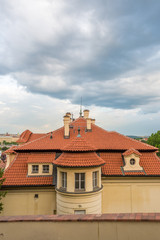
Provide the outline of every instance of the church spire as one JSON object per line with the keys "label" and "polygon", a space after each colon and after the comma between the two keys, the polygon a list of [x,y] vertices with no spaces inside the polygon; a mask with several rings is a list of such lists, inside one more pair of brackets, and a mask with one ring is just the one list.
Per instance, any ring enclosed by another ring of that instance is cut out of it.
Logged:
{"label": "church spire", "polygon": [[81,100],[80,111],[80,117],[82,117],[82,98],[81,96]]}

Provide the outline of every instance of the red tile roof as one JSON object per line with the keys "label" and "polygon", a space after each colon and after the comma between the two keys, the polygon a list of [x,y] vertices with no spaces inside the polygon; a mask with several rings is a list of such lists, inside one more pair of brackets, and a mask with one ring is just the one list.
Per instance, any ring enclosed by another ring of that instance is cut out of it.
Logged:
{"label": "red tile roof", "polygon": [[94,152],[89,152],[75,153],[65,152],[61,154],[61,155],[58,159],[54,160],[53,163],[58,166],[71,167],[91,167],[100,166],[106,163],[105,162],[105,161]]}
{"label": "red tile roof", "polygon": [[146,174],[148,176],[160,175],[160,158],[153,152],[143,152],[141,157],[140,158],[140,166],[142,166],[144,170],[145,171],[136,171],[132,172],[130,171],[126,172],[126,170],[123,174],[123,169],[120,168],[124,166],[122,158],[122,155],[123,154],[114,152],[110,153],[105,152],[100,154],[101,158],[105,160],[106,163],[103,167],[102,165],[102,174],[105,175],[113,176],[114,175],[118,175],[122,176],[124,174],[125,176],[130,175],[144,175]]}
{"label": "red tile roof", "polygon": [[[84,167],[99,166],[105,164],[102,168],[103,175],[110,176],[129,176],[134,175],[138,176],[142,175],[153,176],[160,175],[160,159],[157,157],[155,152],[157,148],[127,137],[115,132],[109,132],[93,124],[91,133],[86,131],[86,119],[82,118],[79,118],[70,124],[70,139],[64,139],[64,127],[58,129],[54,131],[51,139],[51,133],[38,135],[32,133],[28,130],[22,133],[21,139],[26,143],[18,147],[14,151],[18,152],[17,156],[6,170],[4,176],[6,180],[3,185],[51,185],[53,181],[53,176],[38,176],[28,177],[27,175],[28,163],[53,163],[59,166],[72,167]],[[140,167],[141,165],[145,171],[125,172],[123,170],[124,162],[123,164],[122,154],[128,154],[132,152],[138,153],[140,156]],[[55,160],[56,150],[64,152]],[[81,136],[79,139],[77,136],[79,127]],[[100,157],[94,152],[96,149],[100,153]]]}
{"label": "red tile roof", "polygon": [[9,153],[14,154],[15,152],[15,154],[17,153],[13,150],[17,148],[17,146],[12,146],[3,153]]}
{"label": "red tile roof", "polygon": [[64,146],[65,147],[60,149],[63,151],[71,151],[75,152],[75,151],[77,152],[78,151],[82,152],[80,151],[93,151],[97,150],[97,149],[85,140],[84,137],[75,137],[73,140],[66,145]]}
{"label": "red tile roof", "polygon": [[[28,185],[28,186],[33,185],[31,186],[38,185],[52,185],[53,181],[53,176],[29,176],[29,177],[27,176],[28,170],[28,159],[30,155],[30,153],[22,153],[18,154],[10,165],[6,170],[4,174],[5,182],[2,184],[5,186],[19,186],[19,185],[23,186]],[[53,156],[53,158],[55,157],[55,153],[51,153],[49,154]],[[42,155],[44,156],[43,152]]]}
{"label": "red tile roof", "polygon": [[25,130],[20,136],[20,137],[17,141],[17,143],[24,143],[32,141],[41,137],[47,134],[41,134],[37,133],[39,134],[35,133],[34,134],[29,130]]}
{"label": "red tile roof", "polygon": [[138,151],[133,148],[130,148],[130,149],[124,152],[123,155],[124,156],[128,156],[134,153],[135,154],[139,156],[143,155]]}
{"label": "red tile roof", "polygon": [[55,153],[32,153],[28,155],[28,158],[27,163],[53,163],[53,162],[55,158]]}
{"label": "red tile roof", "polygon": [[46,134],[41,137],[37,139],[27,143],[17,148],[19,151],[22,150],[59,150],[64,149],[64,147],[72,141],[72,139],[76,137],[78,133],[78,129],[80,126],[81,131],[80,133],[83,138],[93,146],[97,149],[102,150],[127,150],[131,148],[133,148],[137,150],[151,150],[153,151],[158,149],[155,147],[130,138],[120,134],[116,132],[109,132],[99,127],[94,124],[92,124],[92,131],[90,132],[86,132],[86,119],[82,118],[78,118],[77,120],[73,121],[70,125],[70,138],[65,140],[64,135],[64,127],[60,128],[53,132],[52,138],[50,138],[50,133]]}

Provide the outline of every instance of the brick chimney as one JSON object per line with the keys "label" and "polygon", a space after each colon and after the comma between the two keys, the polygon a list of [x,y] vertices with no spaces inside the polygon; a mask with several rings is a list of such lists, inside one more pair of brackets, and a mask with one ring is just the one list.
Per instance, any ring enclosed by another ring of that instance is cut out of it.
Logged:
{"label": "brick chimney", "polygon": [[95,119],[92,119],[92,124],[95,124]]}
{"label": "brick chimney", "polygon": [[69,138],[69,128],[70,120],[70,116],[66,115],[63,117],[64,125],[64,138]]}
{"label": "brick chimney", "polygon": [[92,131],[91,127],[92,119],[90,118],[85,119],[87,120],[87,131]]}
{"label": "brick chimney", "polygon": [[67,111],[66,116],[69,116],[70,118],[70,123],[71,121],[71,114],[72,113],[68,112]]}
{"label": "brick chimney", "polygon": [[88,111],[87,109],[83,111],[84,115],[84,117],[85,119],[89,118],[89,109]]}

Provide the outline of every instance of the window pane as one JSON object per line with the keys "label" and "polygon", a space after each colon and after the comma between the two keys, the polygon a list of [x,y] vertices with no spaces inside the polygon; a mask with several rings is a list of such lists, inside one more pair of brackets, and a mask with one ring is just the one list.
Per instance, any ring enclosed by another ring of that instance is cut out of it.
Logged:
{"label": "window pane", "polygon": [[84,190],[85,188],[85,173],[75,173],[75,189],[78,190]]}
{"label": "window pane", "polygon": [[83,180],[81,183],[81,189],[85,189],[85,182]]}
{"label": "window pane", "polygon": [[64,188],[68,187],[67,186],[67,173],[65,172],[61,172],[62,186]]}
{"label": "window pane", "polygon": [[86,211],[84,210],[75,210],[74,213],[77,214],[86,214]]}
{"label": "window pane", "polygon": [[43,173],[49,173],[49,165],[43,165]]}
{"label": "window pane", "polygon": [[39,170],[39,166],[37,165],[32,165],[32,173],[38,173]]}

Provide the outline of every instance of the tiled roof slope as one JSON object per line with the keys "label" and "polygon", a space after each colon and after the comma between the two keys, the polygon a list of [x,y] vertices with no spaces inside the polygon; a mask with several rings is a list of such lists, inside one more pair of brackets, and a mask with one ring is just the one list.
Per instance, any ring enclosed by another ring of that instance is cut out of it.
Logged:
{"label": "tiled roof slope", "polygon": [[[28,169],[28,160],[31,155],[30,153],[22,153],[18,154],[11,164],[6,170],[4,174],[4,178],[6,178],[5,182],[2,184],[5,186],[19,186],[19,185],[23,186],[28,185],[28,186],[33,185],[31,186],[40,185],[52,185],[53,181],[53,176],[33,176],[28,177],[27,175]],[[47,155],[43,153],[39,153],[39,157],[44,159],[48,157],[49,156],[50,161],[55,158],[55,153],[48,153]],[[35,158],[37,157],[36,155]]]}
{"label": "tiled roof slope", "polygon": [[70,138],[65,140],[64,135],[64,127],[60,128],[53,132],[52,137],[53,138],[50,138],[51,134],[50,133],[43,136],[37,139],[18,147],[17,150],[59,150],[64,149],[64,147],[72,141],[72,139],[76,137],[78,133],[78,129],[80,126],[81,131],[80,133],[83,138],[93,146],[97,149],[102,150],[127,150],[131,148],[133,148],[137,150],[156,150],[158,149],[154,147],[136,140],[130,138],[120,134],[116,132],[109,132],[99,127],[94,124],[92,124],[92,130],[91,132],[87,132],[85,131],[86,127],[86,120],[83,118],[78,118],[78,119],[70,124],[71,128],[70,129]]}
{"label": "tiled roof slope", "polygon": [[63,151],[72,151],[74,152],[81,151],[79,152],[83,151],[81,152],[88,151],[93,151],[97,150],[97,149],[85,140],[84,137],[76,137],[63,148],[60,149]]}
{"label": "tiled roof slope", "polygon": [[47,134],[39,134],[33,133],[29,130],[25,130],[20,136],[20,137],[17,141],[17,143],[24,143],[32,141],[41,137]]}
{"label": "tiled roof slope", "polygon": [[129,149],[123,153],[123,156],[128,156],[132,154],[137,154],[135,155],[141,156],[142,154],[138,151],[133,148],[131,148]]}
{"label": "tiled roof slope", "polygon": [[[144,171],[140,172],[142,171],[124,172],[125,177],[126,176],[137,175],[145,175],[145,172],[147,176],[149,176],[160,175],[160,158],[158,157],[157,157],[156,153],[152,152],[143,152],[142,156],[140,158],[140,166],[142,166],[144,170]],[[104,152],[100,154],[100,155],[103,160],[105,160],[106,164],[103,166],[102,167],[102,174],[105,175],[110,176],[117,175],[122,176],[123,174],[123,170],[122,172],[121,168],[124,164],[123,165],[122,154],[120,153],[114,152],[110,153]]]}
{"label": "tiled roof slope", "polygon": [[27,163],[53,163],[53,162],[55,158],[55,153],[32,153],[28,155],[28,158]]}
{"label": "tiled roof slope", "polygon": [[12,154],[17,153],[13,150],[17,148],[17,146],[12,146],[3,153],[11,153]]}
{"label": "tiled roof slope", "polygon": [[77,153],[63,152],[60,157],[53,162],[55,165],[63,167],[91,167],[100,166],[106,163],[105,162],[105,161],[94,152],[85,152]]}

